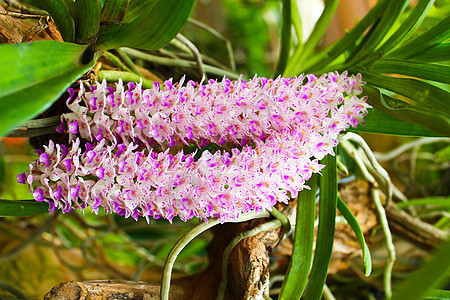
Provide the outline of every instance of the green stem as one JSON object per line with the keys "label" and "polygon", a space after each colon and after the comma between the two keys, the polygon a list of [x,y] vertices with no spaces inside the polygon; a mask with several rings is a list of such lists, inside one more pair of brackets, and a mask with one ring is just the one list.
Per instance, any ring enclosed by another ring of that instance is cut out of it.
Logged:
{"label": "green stem", "polygon": [[113,63],[113,65],[125,71],[131,72],[131,69],[124,64],[120,59],[109,51],[103,51],[103,55],[111,62]]}

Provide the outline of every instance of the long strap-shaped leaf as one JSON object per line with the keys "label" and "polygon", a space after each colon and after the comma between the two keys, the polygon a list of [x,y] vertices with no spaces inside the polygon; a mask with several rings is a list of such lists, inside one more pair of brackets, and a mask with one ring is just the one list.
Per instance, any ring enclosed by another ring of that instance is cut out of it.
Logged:
{"label": "long strap-shaped leaf", "polygon": [[10,200],[0,199],[0,217],[22,216],[39,214],[43,213],[47,213],[49,210],[49,205],[45,202],[38,202],[34,200]]}
{"label": "long strap-shaped leaf", "polygon": [[450,97],[450,93],[442,89],[435,86],[419,80],[410,78],[396,78],[379,74],[375,72],[364,70],[360,68],[355,68],[355,70],[349,70],[353,73],[361,73],[365,81],[371,84],[388,90],[407,97],[414,101],[409,104],[417,107],[443,113],[450,116]]}
{"label": "long strap-shaped leaf", "polygon": [[129,24],[113,24],[102,26],[96,45],[96,49],[105,50],[122,47],[129,47],[150,50],[158,49],[162,47],[172,40],[181,29],[191,12],[196,0],[156,0],[150,7],[145,9],[142,14]]}
{"label": "long strap-shaped leaf", "polygon": [[101,22],[120,22],[123,20],[129,5],[129,0],[105,0],[101,13]]}
{"label": "long strap-shaped leaf", "polygon": [[442,43],[450,38],[450,15],[443,20],[422,34],[413,39],[396,49],[387,53],[386,57],[393,58],[413,58],[414,55],[419,54],[428,49],[436,46]]}
{"label": "long strap-shaped leaf", "polygon": [[[369,97],[368,102],[375,108],[391,115],[401,120],[423,126],[437,133],[441,136],[450,136],[450,118],[445,116],[442,112],[434,112],[427,109],[419,108],[397,99],[391,97],[381,92],[376,88],[368,84],[364,88],[364,94]],[[411,135],[416,136],[420,136],[423,135],[415,130],[419,129],[415,126],[411,126]],[[402,129],[400,128],[388,130],[390,134],[402,134],[397,132]],[[380,124],[380,130],[390,125],[388,124]],[[430,102],[435,99],[430,98]],[[369,120],[375,116],[370,116]],[[378,123],[383,120],[377,120]],[[427,134],[429,136],[433,135]]]}
{"label": "long strap-shaped leaf", "polygon": [[38,0],[37,3],[48,12],[55,22],[61,35],[65,41],[69,42],[73,42],[75,38],[75,26],[73,17],[70,12],[69,8],[64,0]]}
{"label": "long strap-shaped leaf", "polygon": [[410,76],[443,83],[450,84],[450,66],[439,64],[416,62],[408,60],[386,59],[380,59],[370,66],[370,70],[381,73],[390,74],[398,74]]}
{"label": "long strap-shaped leaf", "polygon": [[383,54],[398,45],[410,35],[414,32],[417,27],[418,27],[433,4],[435,0],[420,0],[411,12],[407,18],[389,39],[380,47],[376,50],[376,54]]}
{"label": "long strap-shaped leaf", "polygon": [[306,285],[311,266],[314,237],[315,205],[317,182],[317,175],[315,173],[308,183],[310,190],[304,190],[300,192],[298,198],[294,246],[291,260],[287,274],[283,283],[279,299],[282,300],[287,300],[300,299]]}
{"label": "long strap-shaped leaf", "polygon": [[291,6],[291,0],[282,0],[282,18],[281,41],[281,46],[278,60],[274,74],[273,78],[274,77],[281,75],[286,67],[290,52],[291,36],[292,27]]}
{"label": "long strap-shaped leaf", "polygon": [[356,49],[351,54],[347,62],[349,65],[353,65],[371,53],[379,44],[385,37],[388,32],[403,10],[408,0],[396,0],[394,1],[390,1],[381,19],[376,25],[366,36]]}
{"label": "long strap-shaped leaf", "polygon": [[77,79],[92,67],[92,63],[84,65],[79,61],[86,47],[77,44],[52,41],[37,41],[32,43],[0,45],[0,74],[8,74],[0,77],[0,136],[4,136],[17,125],[35,116],[48,107]]}
{"label": "long strap-shaped leaf", "polygon": [[365,269],[365,276],[369,276],[372,270],[372,265],[370,251],[366,243],[365,242],[364,235],[360,226],[358,222],[352,213],[340,197],[338,197],[337,207],[340,212],[352,229],[356,236],[360,245],[363,254],[363,258]]}
{"label": "long strap-shaped leaf", "polygon": [[97,35],[100,27],[100,16],[102,8],[102,4],[101,0],[77,0],[76,2],[78,9],[78,14],[76,26],[76,39],[77,43],[82,44],[88,44],[92,42]]}
{"label": "long strap-shaped leaf", "polygon": [[331,257],[334,240],[335,230],[335,223],[337,204],[337,169],[336,156],[327,155],[321,162],[325,167],[322,171],[323,175],[320,179],[319,223],[314,258],[309,281],[305,292],[304,299],[309,300],[313,300],[320,299],[321,297],[326,278]]}

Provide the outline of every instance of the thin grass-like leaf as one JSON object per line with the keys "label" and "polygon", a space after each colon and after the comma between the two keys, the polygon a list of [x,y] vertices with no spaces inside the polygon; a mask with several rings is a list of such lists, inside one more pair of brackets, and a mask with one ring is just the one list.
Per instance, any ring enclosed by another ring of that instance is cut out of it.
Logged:
{"label": "thin grass-like leaf", "polygon": [[317,176],[315,173],[308,183],[310,189],[301,191],[298,197],[297,215],[296,219],[295,238],[291,260],[287,274],[284,279],[280,294],[279,299],[283,300],[300,299],[306,285],[311,266],[314,237],[315,205],[317,182]]}
{"label": "thin grass-like leaf", "polygon": [[383,54],[393,48],[397,46],[404,40],[408,38],[417,28],[425,17],[425,16],[434,3],[434,0],[420,0],[416,5],[409,15],[406,19],[394,33],[390,38],[379,47],[376,51],[377,54]]}
{"label": "thin grass-like leaf", "polygon": [[365,276],[370,276],[372,269],[372,264],[370,252],[369,248],[365,242],[364,235],[360,226],[358,222],[352,213],[340,197],[338,197],[337,207],[340,212],[352,229],[356,236],[360,245],[362,252],[363,256],[363,260],[365,268]]}
{"label": "thin grass-like leaf", "polygon": [[415,54],[414,55],[411,59],[418,61],[429,62],[446,62],[450,61],[450,42],[447,42],[443,43],[427,49],[419,53]]}
{"label": "thin grass-like leaf", "polygon": [[401,208],[409,206],[416,206],[429,205],[450,208],[450,197],[431,197],[429,198],[411,199],[406,202],[403,202],[397,203],[397,206]]}
{"label": "thin grass-like leaf", "polygon": [[[388,0],[383,0],[378,2],[354,28],[338,41],[306,60],[302,66],[299,66],[299,72],[307,71],[310,72],[322,69],[354,45],[364,32],[375,22],[381,17],[388,3]],[[298,63],[293,59],[289,63],[289,65]],[[298,73],[287,73],[284,75],[294,75]]]}
{"label": "thin grass-like leaf", "polygon": [[385,57],[394,58],[412,58],[416,55],[421,53],[442,43],[450,38],[450,15],[443,20],[425,32],[392,51],[388,52]]}
{"label": "thin grass-like leaf", "polygon": [[373,53],[374,50],[385,37],[394,23],[400,15],[408,1],[406,0],[398,0],[394,1],[390,1],[380,20],[370,33],[365,37],[361,43],[350,56],[347,61],[348,64],[351,65],[355,64],[364,58],[368,55]]}
{"label": "thin grass-like leaf", "polygon": [[335,223],[337,204],[337,169],[336,156],[327,155],[320,163],[326,165],[322,172],[323,176],[320,177],[320,190],[319,213],[319,222],[316,243],[315,252],[309,280],[304,296],[306,300],[320,299],[321,297],[326,278],[331,257],[334,240],[335,230]]}
{"label": "thin grass-like leaf", "polygon": [[417,62],[406,60],[386,59],[382,59],[375,62],[374,64],[370,66],[370,70],[381,73],[390,74],[398,74],[430,80],[443,83],[450,84],[450,66],[430,63]]}

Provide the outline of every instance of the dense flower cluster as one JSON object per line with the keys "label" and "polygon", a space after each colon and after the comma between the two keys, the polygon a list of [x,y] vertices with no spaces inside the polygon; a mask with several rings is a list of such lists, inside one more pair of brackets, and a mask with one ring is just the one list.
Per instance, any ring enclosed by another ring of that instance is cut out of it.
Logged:
{"label": "dense flower cluster", "polygon": [[[77,95],[71,90],[67,105],[73,112],[62,116],[63,123],[59,131],[68,130],[72,146],[68,147],[51,142],[30,166],[28,172],[18,175],[18,182],[29,184],[31,192],[36,200],[49,202],[51,209],[59,208],[66,212],[73,208],[85,209],[88,205],[96,213],[101,205],[107,211],[128,217],[165,218],[171,221],[176,215],[182,219],[219,217],[222,221],[238,217],[240,213],[260,209],[269,209],[278,202],[286,202],[304,188],[305,181],[324,167],[317,162],[327,154],[332,154],[339,133],[350,126],[356,126],[367,112],[369,105],[356,96],[361,93],[361,78],[343,74],[331,73],[318,78],[312,75],[304,77],[268,79],[255,77],[249,81],[212,80],[205,84],[166,81],[161,88],[156,82],[152,89],[142,90],[141,84],[129,84],[126,91],[120,81],[114,90],[105,83],[99,83],[86,92],[82,84]],[[211,143],[235,145],[230,151],[218,151],[213,154],[206,150],[200,151],[198,159],[194,159],[196,153],[184,154],[182,150],[173,152],[174,146],[196,144],[200,148]],[[155,151],[157,144],[166,151]],[[80,137],[88,142],[80,143]]]}

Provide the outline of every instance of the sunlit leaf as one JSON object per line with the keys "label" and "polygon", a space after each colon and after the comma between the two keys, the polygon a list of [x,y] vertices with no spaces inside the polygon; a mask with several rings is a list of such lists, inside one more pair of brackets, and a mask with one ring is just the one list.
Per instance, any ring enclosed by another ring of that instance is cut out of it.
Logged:
{"label": "sunlit leaf", "polygon": [[409,61],[410,60],[382,59],[377,61],[369,67],[371,71],[375,71],[380,73],[391,74],[399,74],[435,81],[450,84],[450,66],[429,63]]}
{"label": "sunlit leaf", "polygon": [[0,45],[0,73],[9,75],[0,77],[0,136],[5,135],[16,126],[25,121],[34,117],[47,108],[78,78],[91,68],[93,64],[84,65],[79,61],[86,47],[79,45],[54,41],[38,41],[33,43],[15,44],[6,44]]}

